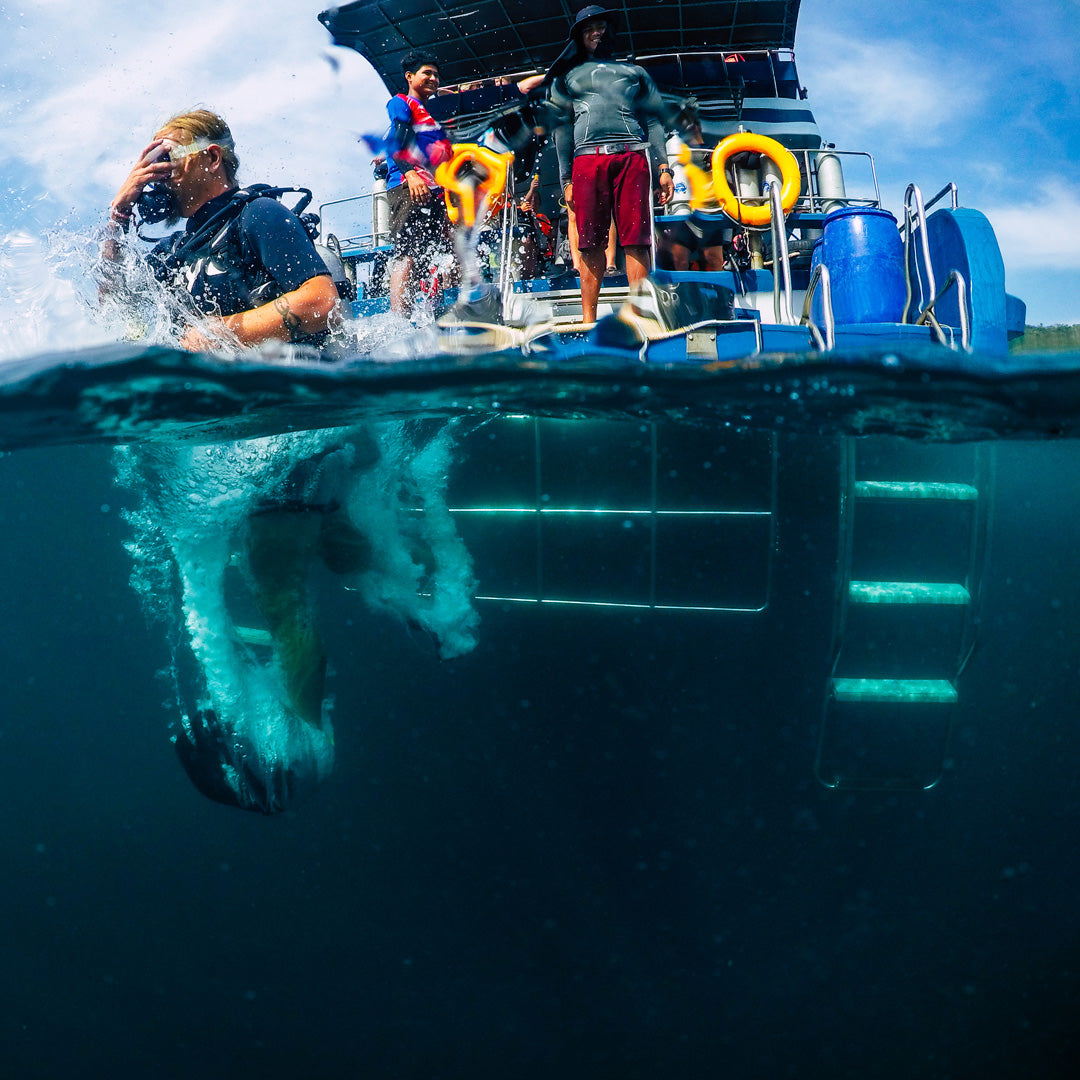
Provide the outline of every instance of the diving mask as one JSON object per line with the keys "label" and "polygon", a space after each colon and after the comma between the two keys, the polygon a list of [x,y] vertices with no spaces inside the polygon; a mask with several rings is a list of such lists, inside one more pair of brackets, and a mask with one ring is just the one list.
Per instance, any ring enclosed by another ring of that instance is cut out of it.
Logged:
{"label": "diving mask", "polygon": [[[175,192],[164,182],[160,181],[146,186],[136,203],[141,221],[148,224],[163,222],[172,225],[179,221],[180,211]],[[234,146],[230,137],[216,139],[200,136],[189,143],[181,144],[171,139],[165,139],[147,155],[147,163],[168,161],[177,165],[189,156],[199,153],[215,144],[230,149]]]}

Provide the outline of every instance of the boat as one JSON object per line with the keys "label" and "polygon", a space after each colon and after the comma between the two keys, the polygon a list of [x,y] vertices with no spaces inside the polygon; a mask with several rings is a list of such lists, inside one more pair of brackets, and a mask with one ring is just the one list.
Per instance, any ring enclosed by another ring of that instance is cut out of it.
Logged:
{"label": "boat", "polygon": [[[947,182],[927,200],[916,184],[909,185],[899,225],[884,209],[871,153],[828,144],[817,126],[796,68],[794,40],[800,1],[668,6],[627,0],[619,42],[650,73],[674,112],[688,97],[696,99],[710,169],[690,168],[726,190],[728,213],[706,206],[704,193],[693,213],[713,226],[724,224],[725,267],[721,272],[654,270],[655,292],[700,297],[701,287],[732,298],[732,312],[705,304],[703,326],[686,334],[656,296],[637,299],[635,307],[658,323],[641,357],[652,362],[732,360],[756,354],[938,345],[958,353],[999,353],[1024,330],[1025,304],[1005,290],[1003,261],[992,228],[983,213],[961,205],[956,183]],[[570,9],[560,3],[530,4],[528,12],[497,3],[462,6],[440,0],[415,17],[370,0],[358,0],[319,15],[337,43],[355,48],[370,62],[391,95],[400,91],[400,60],[411,48],[430,48],[440,57],[443,85],[428,107],[455,141],[468,142],[524,104],[517,83],[546,70],[565,44]],[[581,309],[573,269],[520,281],[506,252],[517,209],[510,198],[494,228],[493,256],[503,295],[502,324],[527,330],[529,340],[554,329],[544,347],[580,353],[582,334],[569,338],[558,329],[580,330]],[[387,309],[379,266],[389,251],[380,191],[321,206],[324,224],[346,203],[367,202],[368,232],[330,239],[339,248],[361,292],[352,309],[361,318]],[[540,157],[542,203],[555,208],[560,197],[553,152]],[[614,278],[602,288],[600,314],[614,315],[629,300],[625,278]],[[729,160],[765,147],[775,153],[724,171]],[[674,220],[661,214],[658,227]]]}
{"label": "boat", "polygon": [[[859,370],[894,375],[907,390],[1005,370],[1009,341],[1024,331],[1025,304],[1006,292],[1002,257],[990,222],[948,181],[928,198],[912,183],[898,219],[884,209],[871,153],[834,146],[819,130],[796,68],[794,44],[800,1],[698,4],[623,0],[619,45],[649,72],[672,106],[696,97],[707,155],[684,155],[695,215],[724,227],[724,269],[657,270],[632,293],[624,276],[604,279],[596,325],[583,326],[577,280],[566,264],[528,280],[515,274],[510,252],[515,199],[506,197],[491,260],[501,302],[498,317],[482,323],[454,317],[450,291],[439,344],[448,352],[580,371],[593,364],[649,394],[656,381],[680,373],[704,386],[754,384],[765,403],[706,433],[652,417],[646,424],[547,414],[500,417],[463,447],[470,464],[451,480],[453,514],[477,561],[482,601],[520,605],[525,617],[548,606],[611,609],[658,619],[704,620],[720,640],[744,633],[747,622],[783,625],[802,595],[827,595],[825,623],[804,611],[808,636],[822,641],[813,723],[818,733],[812,771],[827,788],[928,788],[948,770],[962,676],[975,644],[994,501],[995,446],[951,435],[926,398],[871,405],[843,431],[788,434],[782,405],[855,396]],[[400,89],[400,58],[413,47],[436,51],[444,85],[428,107],[457,141],[467,145],[522,105],[517,82],[546,70],[564,45],[571,11],[564,3],[428,2],[419,9],[358,0],[319,15],[337,44],[355,48],[371,63],[391,95]],[[351,199],[366,206],[367,231],[325,239],[340,253],[358,287],[352,313],[360,320],[386,310],[380,267],[388,252],[378,190]],[[558,204],[554,154],[539,159],[545,205]],[[925,438],[915,442],[873,432],[900,432],[916,413]],[[331,202],[319,209],[325,226],[342,206]],[[794,538],[815,535],[801,554]]]}

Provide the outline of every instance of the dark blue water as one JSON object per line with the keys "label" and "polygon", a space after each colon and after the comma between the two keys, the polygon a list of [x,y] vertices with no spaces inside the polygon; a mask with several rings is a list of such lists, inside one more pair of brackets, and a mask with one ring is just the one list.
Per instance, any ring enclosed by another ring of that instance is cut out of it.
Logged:
{"label": "dark blue water", "polygon": [[[102,415],[65,411],[64,382],[7,395],[4,423],[11,452],[0,458],[4,702],[0,730],[5,800],[3,1074],[14,1076],[733,1077],[1074,1077],[1080,1054],[1080,867],[1076,856],[1080,787],[1080,575],[1075,568],[1078,443],[1048,436],[1076,425],[1062,394],[1030,380],[1014,393],[959,384],[921,402],[871,373],[859,378],[902,416],[962,437],[1000,420],[994,514],[977,647],[964,673],[949,766],[936,788],[914,792],[826,790],[813,776],[834,605],[838,466],[856,411],[819,414],[793,386],[714,396],[701,380],[547,378],[490,367],[478,381],[432,371],[370,395],[371,387],[282,405],[286,383],[264,380],[247,416],[222,415],[218,376],[187,413],[154,381],[134,434],[173,446],[194,435],[266,434],[315,413],[322,424],[448,412],[459,417],[449,496],[504,487],[514,449],[493,453],[480,419],[496,400],[550,415],[610,412],[624,420],[593,425],[579,460],[599,485],[616,491],[632,465],[603,451],[644,422],[721,469],[734,485],[775,438],[778,500],[776,554],[767,609],[756,615],[481,602],[477,648],[449,662],[392,615],[374,612],[329,573],[317,573],[319,608],[330,664],[338,756],[333,776],[299,808],[271,818],[211,804],[189,784],[169,744],[168,636],[129,586],[132,492],[119,490]],[[482,586],[515,559],[517,539],[475,525],[464,531]],[[567,547],[556,564],[566,581],[586,591],[607,572],[594,547]],[[758,565],[724,547],[709,565],[736,585]],[[96,401],[121,401],[116,384],[96,376]]]}

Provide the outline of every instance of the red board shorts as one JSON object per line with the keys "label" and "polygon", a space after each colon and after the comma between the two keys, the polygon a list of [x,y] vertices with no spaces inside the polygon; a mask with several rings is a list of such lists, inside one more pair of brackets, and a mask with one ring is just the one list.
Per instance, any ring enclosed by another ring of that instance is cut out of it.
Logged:
{"label": "red board shorts", "polygon": [[572,169],[573,200],[578,232],[578,248],[584,250],[606,247],[610,222],[614,216],[620,246],[649,246],[652,240],[650,215],[651,181],[648,158],[645,152],[639,150],[615,154],[580,154],[574,158]]}

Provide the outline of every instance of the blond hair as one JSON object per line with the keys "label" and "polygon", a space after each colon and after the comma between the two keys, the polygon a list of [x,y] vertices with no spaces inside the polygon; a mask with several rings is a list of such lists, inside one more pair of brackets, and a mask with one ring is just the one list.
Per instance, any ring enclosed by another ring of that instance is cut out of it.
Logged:
{"label": "blond hair", "polygon": [[222,160],[225,170],[227,183],[234,183],[239,166],[230,130],[225,120],[208,109],[195,109],[173,116],[163,124],[155,134],[155,138],[160,138],[168,131],[178,131],[184,134],[183,146],[201,137],[209,140],[222,148]]}

